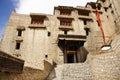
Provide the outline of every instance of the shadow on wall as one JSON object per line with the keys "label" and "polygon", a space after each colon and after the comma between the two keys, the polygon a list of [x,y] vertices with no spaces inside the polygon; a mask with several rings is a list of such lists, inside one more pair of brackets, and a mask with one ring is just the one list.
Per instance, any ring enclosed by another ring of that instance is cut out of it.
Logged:
{"label": "shadow on wall", "polygon": [[88,52],[85,47],[83,47],[83,46],[79,48],[78,52],[79,54],[77,55],[81,58],[78,59],[80,63],[81,62],[82,63],[86,61],[88,53]]}
{"label": "shadow on wall", "polygon": [[3,72],[5,73],[1,72],[0,73],[0,80],[45,80],[45,79],[51,71],[53,68],[53,67],[49,62],[45,61],[44,62],[45,69],[43,70],[34,69],[29,67],[24,67],[23,73],[21,74],[9,73],[7,73]]}

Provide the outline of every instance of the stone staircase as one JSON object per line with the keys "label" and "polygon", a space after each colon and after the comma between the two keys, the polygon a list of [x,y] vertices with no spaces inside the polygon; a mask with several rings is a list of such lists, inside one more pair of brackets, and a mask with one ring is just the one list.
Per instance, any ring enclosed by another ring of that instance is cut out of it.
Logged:
{"label": "stone staircase", "polygon": [[91,75],[89,70],[90,70],[88,65],[85,63],[76,63],[72,64],[67,64],[57,65],[55,69],[53,70],[49,76],[50,77],[46,80],[91,80]]}
{"label": "stone staircase", "polygon": [[85,63],[77,63],[79,64],[75,63],[77,64],[65,64],[63,65],[63,69],[62,73],[63,71],[62,76],[62,80],[90,80],[91,79],[91,75],[89,70],[90,70],[88,65]]}

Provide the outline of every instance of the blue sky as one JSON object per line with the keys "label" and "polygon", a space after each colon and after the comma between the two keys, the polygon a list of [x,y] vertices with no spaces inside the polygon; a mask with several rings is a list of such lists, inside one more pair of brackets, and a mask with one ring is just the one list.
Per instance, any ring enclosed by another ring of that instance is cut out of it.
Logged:
{"label": "blue sky", "polygon": [[0,0],[0,39],[1,39],[3,32],[10,16],[11,12],[15,9],[17,13],[23,14],[36,13],[42,13],[53,14],[54,5],[55,6],[60,6],[58,5],[67,6],[74,6],[72,7],[81,6],[86,6],[84,5],[88,2],[92,2],[90,1],[95,2],[97,1],[95,0]]}
{"label": "blue sky", "polygon": [[11,13],[11,11],[15,10],[14,9],[13,2],[10,0],[0,0],[0,39],[2,35],[7,22]]}

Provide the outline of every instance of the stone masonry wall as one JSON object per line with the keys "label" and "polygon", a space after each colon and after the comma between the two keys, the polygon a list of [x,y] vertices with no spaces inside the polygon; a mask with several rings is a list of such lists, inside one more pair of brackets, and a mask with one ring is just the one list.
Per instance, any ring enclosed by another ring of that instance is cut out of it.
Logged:
{"label": "stone masonry wall", "polygon": [[28,67],[24,67],[23,72],[21,74],[13,73],[4,72],[0,72],[0,80],[46,80],[47,77],[50,71],[52,70],[53,66],[49,63],[46,61],[44,61],[44,66],[45,66],[44,70],[41,70]]}

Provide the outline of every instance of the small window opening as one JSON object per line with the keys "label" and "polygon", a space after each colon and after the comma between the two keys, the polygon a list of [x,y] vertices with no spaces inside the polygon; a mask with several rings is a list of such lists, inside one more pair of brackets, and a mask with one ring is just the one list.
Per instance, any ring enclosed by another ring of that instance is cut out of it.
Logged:
{"label": "small window opening", "polygon": [[17,42],[16,45],[16,49],[20,49],[20,44],[21,46],[20,42]]}
{"label": "small window opening", "polygon": [[18,30],[18,36],[22,36],[22,30]]}
{"label": "small window opening", "polygon": [[106,13],[108,8],[104,8],[105,10]]}
{"label": "small window opening", "polygon": [[112,9],[111,13],[114,14],[114,11]]}
{"label": "small window opening", "polygon": [[109,18],[109,16],[106,17]]}
{"label": "small window opening", "polygon": [[86,24],[87,26],[87,21],[85,20],[83,20],[85,26]]}
{"label": "small window opening", "polygon": [[48,36],[51,36],[51,32],[48,32]]}
{"label": "small window opening", "polygon": [[86,27],[87,28],[84,28],[86,32],[87,37],[89,34],[90,29]]}
{"label": "small window opening", "polygon": [[67,31],[64,31],[64,34],[67,34]]}
{"label": "small window opening", "polygon": [[45,58],[48,58],[48,55],[45,55]]}
{"label": "small window opening", "polygon": [[112,4],[111,5],[110,3],[109,8],[112,8]]}
{"label": "small window opening", "polygon": [[98,6],[98,10],[101,10],[101,8],[102,7]]}

